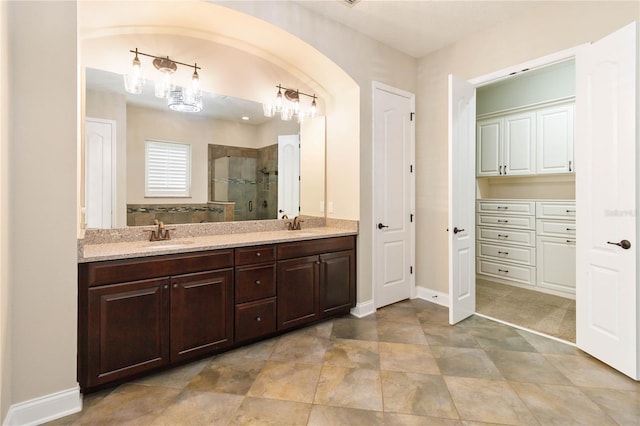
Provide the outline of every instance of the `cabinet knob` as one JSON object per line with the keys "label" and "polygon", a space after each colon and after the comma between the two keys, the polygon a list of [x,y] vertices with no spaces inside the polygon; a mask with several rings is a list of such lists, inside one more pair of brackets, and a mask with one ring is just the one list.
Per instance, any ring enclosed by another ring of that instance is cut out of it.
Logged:
{"label": "cabinet knob", "polygon": [[178,288],[178,285],[177,284],[173,284],[173,288]]}
{"label": "cabinet knob", "polygon": [[260,280],[256,280],[255,283],[256,285],[260,285],[261,283],[261,281]]}
{"label": "cabinet knob", "polygon": [[164,289],[168,289],[168,285],[164,285]]}
{"label": "cabinet knob", "polygon": [[258,251],[256,254],[257,257],[260,257],[261,255],[260,251],[259,253]]}
{"label": "cabinet knob", "polygon": [[262,321],[260,316],[258,316],[254,319],[258,322],[261,322]]}

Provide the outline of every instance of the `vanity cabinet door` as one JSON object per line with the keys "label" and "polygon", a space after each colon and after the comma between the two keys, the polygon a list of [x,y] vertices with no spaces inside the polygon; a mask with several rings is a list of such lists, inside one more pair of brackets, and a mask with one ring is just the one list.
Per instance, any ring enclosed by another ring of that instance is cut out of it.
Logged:
{"label": "vanity cabinet door", "polygon": [[180,361],[216,351],[233,343],[233,269],[228,269],[174,276],[171,280],[171,362]]}
{"label": "vanity cabinet door", "polygon": [[319,318],[319,267],[320,263],[319,256],[309,256],[283,261],[279,261],[277,269],[277,317],[278,331],[314,321]]}
{"label": "vanity cabinet door", "polygon": [[352,250],[340,252],[320,255],[320,280],[319,284],[320,298],[320,308],[322,316],[328,316],[340,311],[348,312],[350,308],[355,305],[355,252]]}
{"label": "vanity cabinet door", "polygon": [[169,363],[169,278],[163,278],[122,283],[88,288],[88,324],[86,379],[81,375],[80,379],[82,387],[93,387],[124,378],[165,365]]}

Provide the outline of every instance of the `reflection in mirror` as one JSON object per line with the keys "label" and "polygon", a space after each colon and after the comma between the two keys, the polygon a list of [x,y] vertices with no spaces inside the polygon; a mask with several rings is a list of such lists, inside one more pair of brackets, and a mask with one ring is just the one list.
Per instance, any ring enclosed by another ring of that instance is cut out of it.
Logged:
{"label": "reflection in mirror", "polygon": [[[323,198],[324,168],[309,168],[309,175],[300,167],[301,145],[316,158],[301,163],[324,162],[324,124],[313,126],[306,123],[303,127],[323,133],[300,137],[300,127],[296,122],[264,117],[261,104],[229,97],[203,93],[203,111],[196,113],[171,112],[163,99],[155,98],[152,85],[146,85],[142,94],[132,95],[125,92],[121,75],[87,67],[85,78],[85,219],[88,228],[104,228],[153,224],[156,219],[168,223],[183,223],[270,219],[299,214],[320,215]],[[146,194],[145,142],[151,140],[190,145],[190,190],[187,197],[151,197]],[[278,157],[285,139],[295,137],[298,150],[294,154],[288,153],[284,166]],[[304,180],[308,189],[317,193],[301,194],[299,187]],[[313,200],[308,211],[300,205],[306,200]]]}

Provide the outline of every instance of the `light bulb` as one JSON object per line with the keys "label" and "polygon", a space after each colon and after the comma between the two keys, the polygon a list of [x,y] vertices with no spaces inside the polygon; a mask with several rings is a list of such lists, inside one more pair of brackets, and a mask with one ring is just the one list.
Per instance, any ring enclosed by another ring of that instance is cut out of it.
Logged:
{"label": "light bulb", "polygon": [[317,107],[315,97],[315,95],[314,95],[312,103],[311,104],[310,115],[313,119],[316,115],[317,111]]}
{"label": "light bulb", "polygon": [[197,64],[194,64],[194,72],[192,76],[191,85],[191,89],[194,94],[199,94],[200,92],[200,83],[199,76],[197,70]]}
{"label": "light bulb", "polygon": [[280,89],[280,86],[278,86],[279,89],[276,97],[275,106],[275,112],[282,112],[283,110],[284,102],[282,93]]}
{"label": "light bulb", "polygon": [[141,64],[138,57],[136,48],[135,56],[132,62],[132,66],[129,74],[124,75],[125,89],[128,93],[137,94],[142,93],[142,89],[144,84],[144,81],[141,68]]}

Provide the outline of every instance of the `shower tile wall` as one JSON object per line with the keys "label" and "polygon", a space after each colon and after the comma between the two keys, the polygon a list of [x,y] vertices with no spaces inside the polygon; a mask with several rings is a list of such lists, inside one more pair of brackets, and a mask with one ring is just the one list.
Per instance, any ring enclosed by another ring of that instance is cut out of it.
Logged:
{"label": "shower tile wall", "polygon": [[258,219],[273,219],[278,217],[277,210],[278,182],[277,165],[278,167],[278,145],[276,144],[258,150],[258,171],[257,175],[259,208]]}

